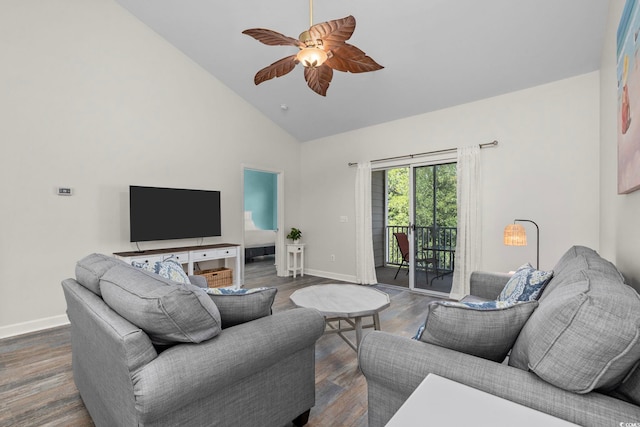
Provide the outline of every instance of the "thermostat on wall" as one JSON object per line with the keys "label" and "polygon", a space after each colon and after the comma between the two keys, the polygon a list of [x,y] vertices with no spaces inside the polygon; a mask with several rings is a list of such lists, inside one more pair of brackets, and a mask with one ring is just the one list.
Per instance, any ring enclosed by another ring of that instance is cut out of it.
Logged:
{"label": "thermostat on wall", "polygon": [[61,196],[71,196],[73,193],[73,189],[68,187],[58,187],[57,190],[57,194]]}

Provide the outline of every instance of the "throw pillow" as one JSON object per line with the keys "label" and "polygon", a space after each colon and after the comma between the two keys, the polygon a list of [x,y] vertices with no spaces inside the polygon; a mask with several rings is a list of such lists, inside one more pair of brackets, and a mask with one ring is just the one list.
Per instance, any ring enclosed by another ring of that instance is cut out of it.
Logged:
{"label": "throw pillow", "polygon": [[172,281],[184,284],[189,284],[191,283],[188,276],[184,271],[180,263],[170,258],[169,259],[152,263],[143,263],[135,261],[131,263],[134,267],[140,268],[163,277]]}
{"label": "throw pillow", "polygon": [[548,272],[536,270],[528,263],[521,266],[509,280],[498,297],[498,301],[506,301],[514,303],[520,301],[528,301],[537,300],[540,296],[544,288],[551,279],[553,275],[553,270]]}
{"label": "throw pillow", "polygon": [[640,361],[638,361],[628,376],[624,379],[620,385],[615,391],[617,395],[622,395],[625,400],[632,402],[637,405],[640,405]]}
{"label": "throw pillow", "polygon": [[205,291],[216,305],[220,312],[221,320],[223,329],[270,315],[275,296],[277,292],[277,288],[232,289],[234,288],[206,288]]}
{"label": "throw pillow", "polygon": [[581,279],[554,289],[553,296],[544,300],[523,329],[514,346],[509,362],[511,366],[532,371],[545,381],[566,390],[578,393],[587,393],[595,389],[610,389],[619,385],[640,357],[640,298],[634,289],[599,271],[585,270],[580,273]]}
{"label": "throw pillow", "polygon": [[469,303],[436,301],[428,305],[426,322],[416,337],[419,340],[501,363],[506,357],[526,321],[538,305],[537,301],[514,303],[495,301],[479,303]]}
{"label": "throw pillow", "polygon": [[80,284],[94,293],[101,296],[99,281],[104,274],[115,265],[127,265],[123,261],[107,255],[94,253],[83,258],[76,263],[75,271],[76,279]]}
{"label": "throw pillow", "polygon": [[113,267],[104,274],[100,280],[100,285],[104,301],[115,311],[130,322],[145,331],[154,345],[165,345],[181,342],[198,343],[218,335],[221,330],[220,314],[215,304],[203,289],[189,284],[179,284],[155,274],[123,264]]}

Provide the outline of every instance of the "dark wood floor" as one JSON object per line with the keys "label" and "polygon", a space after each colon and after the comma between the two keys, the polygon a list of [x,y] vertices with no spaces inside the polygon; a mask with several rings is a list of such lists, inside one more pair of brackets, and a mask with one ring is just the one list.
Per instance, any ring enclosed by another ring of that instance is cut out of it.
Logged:
{"label": "dark wood floor", "polygon": [[[74,384],[71,369],[71,351],[68,325],[48,330],[6,339],[0,341],[0,426],[89,426],[93,425]],[[366,381],[357,368],[356,353],[336,334],[321,336],[316,345],[316,406],[312,409],[308,427],[367,426],[367,410]],[[424,319],[425,305],[434,299],[401,288],[379,285],[375,288],[388,293],[391,299],[391,306],[380,314],[382,329],[391,332],[408,337],[413,335]],[[291,278],[277,278],[272,259],[247,264],[245,272],[246,287],[272,286],[279,288],[274,307],[274,312],[290,309],[294,306],[288,298],[296,289],[321,283],[336,283],[336,281],[310,276]]]}

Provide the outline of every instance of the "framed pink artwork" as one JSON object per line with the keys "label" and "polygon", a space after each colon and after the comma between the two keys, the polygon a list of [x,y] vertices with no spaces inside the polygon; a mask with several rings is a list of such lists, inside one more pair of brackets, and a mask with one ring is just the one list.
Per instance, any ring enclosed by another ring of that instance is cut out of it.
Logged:
{"label": "framed pink artwork", "polygon": [[617,63],[618,99],[618,194],[625,194],[640,189],[640,59],[639,55],[640,47],[639,35],[640,31],[640,9],[637,0],[626,0],[617,33]]}

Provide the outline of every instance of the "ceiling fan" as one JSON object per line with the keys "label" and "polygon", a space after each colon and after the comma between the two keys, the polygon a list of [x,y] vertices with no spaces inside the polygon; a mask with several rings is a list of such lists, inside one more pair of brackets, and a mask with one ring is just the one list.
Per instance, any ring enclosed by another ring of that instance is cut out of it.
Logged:
{"label": "ceiling fan", "polygon": [[369,72],[384,68],[358,48],[345,42],[352,36],[356,23],[355,18],[351,16],[313,25],[313,0],[310,0],[310,28],[302,33],[297,40],[272,30],[259,28],[248,29],[242,32],[267,45],[274,46],[282,45],[299,47],[300,51],[296,54],[283,58],[264,68],[255,75],[254,81],[256,85],[276,77],[284,76],[294,69],[297,64],[301,62],[304,67],[304,77],[309,87],[318,94],[325,96],[333,76],[333,70],[355,73]]}

